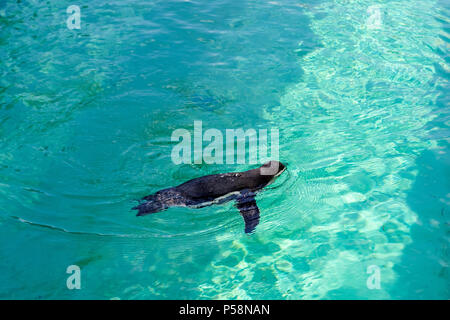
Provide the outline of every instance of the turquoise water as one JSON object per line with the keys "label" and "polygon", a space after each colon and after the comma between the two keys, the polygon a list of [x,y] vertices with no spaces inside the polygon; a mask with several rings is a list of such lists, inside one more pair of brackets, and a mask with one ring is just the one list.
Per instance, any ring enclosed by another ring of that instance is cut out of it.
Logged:
{"label": "turquoise water", "polygon": [[[450,299],[449,263],[450,219],[449,87],[450,1],[427,0],[239,1],[226,0],[158,1],[23,1],[0,1],[0,298],[63,299],[440,299]],[[138,219],[130,208],[144,195],[206,174],[250,169],[250,165],[173,164],[171,134],[177,128],[192,130],[195,120],[202,120],[204,128],[280,129],[280,158],[289,168],[270,189],[257,196],[262,221],[253,235],[244,235],[242,218],[232,203],[195,210],[177,208]],[[74,3],[81,7],[81,30],[68,30],[66,8]],[[66,288],[67,266],[81,267],[81,290]],[[380,289],[368,289],[369,265],[380,269]]]}

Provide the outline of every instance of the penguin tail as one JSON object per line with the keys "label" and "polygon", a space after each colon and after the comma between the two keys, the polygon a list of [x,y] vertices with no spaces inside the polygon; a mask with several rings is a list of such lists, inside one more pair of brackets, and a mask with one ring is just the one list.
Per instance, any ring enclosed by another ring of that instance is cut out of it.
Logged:
{"label": "penguin tail", "polygon": [[132,210],[138,210],[137,216],[143,216],[145,215],[154,213],[159,212],[167,208],[160,200],[156,199],[156,197],[148,196],[144,198],[146,201],[142,203],[137,206],[132,208]]}

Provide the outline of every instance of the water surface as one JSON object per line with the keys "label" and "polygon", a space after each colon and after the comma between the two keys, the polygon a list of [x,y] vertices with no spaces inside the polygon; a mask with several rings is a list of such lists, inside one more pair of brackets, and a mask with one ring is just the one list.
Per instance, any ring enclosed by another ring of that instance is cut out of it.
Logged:
{"label": "water surface", "polygon": [[[449,1],[412,0],[256,1],[207,0],[179,1],[91,1],[81,6],[81,30],[69,30],[66,25],[68,1],[0,1],[0,298],[62,299],[229,299],[449,299],[450,156],[449,151]],[[288,169],[269,190],[256,197],[263,217],[254,235],[244,235],[242,219],[232,203],[195,210],[179,208],[138,219],[130,209],[142,196],[205,174],[249,169],[250,165],[174,165],[171,160],[171,133],[178,128],[193,130],[194,120],[202,120],[204,128],[280,129],[280,160],[288,164]],[[66,289],[66,267],[77,264],[82,270],[82,290]],[[373,264],[381,269],[381,289],[369,290],[367,268]]]}

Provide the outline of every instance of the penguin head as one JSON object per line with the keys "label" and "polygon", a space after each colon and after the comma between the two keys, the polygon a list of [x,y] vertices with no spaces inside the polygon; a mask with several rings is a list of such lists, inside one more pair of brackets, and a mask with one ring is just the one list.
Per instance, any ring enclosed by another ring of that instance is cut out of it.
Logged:
{"label": "penguin head", "polygon": [[285,165],[280,162],[275,160],[272,160],[267,162],[260,167],[260,175],[276,176],[280,175],[286,168]]}

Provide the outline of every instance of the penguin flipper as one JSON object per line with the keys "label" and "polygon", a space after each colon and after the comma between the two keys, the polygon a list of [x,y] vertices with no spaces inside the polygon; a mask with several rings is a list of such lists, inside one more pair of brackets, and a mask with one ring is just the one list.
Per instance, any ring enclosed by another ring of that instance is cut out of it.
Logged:
{"label": "penguin flipper", "polygon": [[255,193],[251,192],[243,193],[236,199],[236,206],[239,210],[244,220],[245,224],[245,233],[251,233],[254,231],[260,220],[260,212],[255,199]]}

